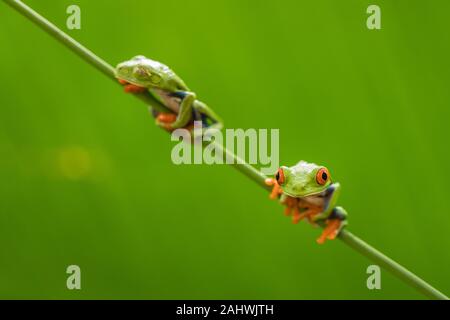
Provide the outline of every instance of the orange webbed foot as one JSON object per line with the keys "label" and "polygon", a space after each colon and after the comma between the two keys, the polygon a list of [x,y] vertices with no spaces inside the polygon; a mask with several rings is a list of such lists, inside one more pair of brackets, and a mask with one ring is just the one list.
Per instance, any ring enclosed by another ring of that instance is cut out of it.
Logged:
{"label": "orange webbed foot", "polygon": [[265,184],[269,186],[273,186],[270,196],[269,195],[270,199],[277,199],[282,192],[282,190],[281,188],[275,179],[271,178],[267,178],[265,181]]}
{"label": "orange webbed foot", "polygon": [[141,93],[146,91],[147,89],[145,87],[137,86],[133,84],[125,84],[124,87],[124,91],[127,93]]}
{"label": "orange webbed foot", "polygon": [[336,238],[341,225],[341,221],[337,219],[333,219],[331,220],[327,220],[326,222],[326,226],[320,237],[317,239],[317,243],[322,244],[326,241],[326,239],[332,240]]}
{"label": "orange webbed foot", "polygon": [[176,120],[177,116],[176,114],[172,113],[164,113],[160,112],[156,117],[156,124],[160,127],[169,132],[171,132],[175,129],[172,127],[172,123]]}
{"label": "orange webbed foot", "polygon": [[329,240],[333,240],[337,237],[338,233],[336,229],[336,232],[334,232],[327,236],[328,241]]}
{"label": "orange webbed foot", "polygon": [[165,123],[172,123],[176,120],[177,116],[176,114],[172,113],[166,113],[160,112],[162,113],[159,113],[156,119],[158,122]]}
{"label": "orange webbed foot", "polygon": [[117,79],[120,84],[124,86],[124,91],[127,93],[138,93],[146,91],[147,89],[144,87],[139,86],[131,84],[127,81],[122,79]]}
{"label": "orange webbed foot", "polygon": [[302,220],[303,220],[305,216],[301,214],[294,214],[292,218],[292,222],[293,224],[297,224]]}

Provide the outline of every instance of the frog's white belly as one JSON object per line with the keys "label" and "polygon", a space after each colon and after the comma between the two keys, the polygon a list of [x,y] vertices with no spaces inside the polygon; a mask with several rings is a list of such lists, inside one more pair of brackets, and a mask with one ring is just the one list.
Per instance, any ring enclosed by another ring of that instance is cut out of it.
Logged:
{"label": "frog's white belly", "polygon": [[171,96],[169,92],[164,90],[151,88],[153,89],[149,89],[150,92],[164,105],[168,108],[175,113],[178,113],[180,108],[181,100],[180,98]]}

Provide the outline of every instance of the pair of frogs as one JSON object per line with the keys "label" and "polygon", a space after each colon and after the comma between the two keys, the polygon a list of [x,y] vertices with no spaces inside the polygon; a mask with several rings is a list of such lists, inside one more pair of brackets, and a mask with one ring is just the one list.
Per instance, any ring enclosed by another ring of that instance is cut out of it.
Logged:
{"label": "pair of frogs", "polygon": [[[340,189],[339,183],[333,183],[327,167],[301,161],[292,167],[280,167],[274,177],[266,180],[266,184],[272,187],[270,198],[279,200],[285,207],[285,214],[292,217],[293,223],[297,223],[303,219],[314,225],[320,224],[325,227],[317,242],[321,244],[328,240],[335,239],[347,223],[346,219],[347,213],[343,208],[336,205]],[[148,92],[171,111],[167,113],[152,111],[157,125],[170,132],[178,128],[191,128],[194,121],[201,121],[204,127],[222,129],[222,121],[206,104],[196,99],[196,95],[188,88],[181,78],[176,75],[170,68],[161,63],[142,56],[137,56],[129,60],[121,63],[116,68],[116,76],[120,83],[124,85],[125,92],[132,93]]]}

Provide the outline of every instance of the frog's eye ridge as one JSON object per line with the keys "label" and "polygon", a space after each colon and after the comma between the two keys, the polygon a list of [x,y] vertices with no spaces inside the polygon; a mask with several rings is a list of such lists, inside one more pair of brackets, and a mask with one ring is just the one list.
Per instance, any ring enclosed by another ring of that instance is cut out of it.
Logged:
{"label": "frog's eye ridge", "polygon": [[281,185],[285,182],[285,178],[284,171],[280,168],[279,168],[275,176],[275,178],[278,184]]}
{"label": "frog's eye ridge", "polygon": [[317,183],[321,185],[325,185],[330,178],[330,175],[327,168],[322,168],[317,172],[316,177],[316,179]]}

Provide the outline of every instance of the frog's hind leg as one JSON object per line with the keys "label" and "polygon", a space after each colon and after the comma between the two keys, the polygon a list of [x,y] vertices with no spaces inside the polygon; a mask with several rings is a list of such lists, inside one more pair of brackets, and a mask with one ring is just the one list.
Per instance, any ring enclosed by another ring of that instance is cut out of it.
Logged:
{"label": "frog's hind leg", "polygon": [[156,120],[157,125],[161,126],[168,130],[173,130],[187,126],[189,122],[192,118],[192,112],[193,104],[196,98],[195,93],[186,91],[178,91],[172,94],[173,97],[177,97],[181,99],[180,107],[177,115],[175,121],[170,123],[166,123]]}
{"label": "frog's hind leg", "polygon": [[334,240],[338,236],[340,232],[347,224],[347,212],[341,207],[335,207],[332,212],[329,218],[325,221],[326,225],[324,230],[321,235],[317,240],[318,244],[322,244],[327,240],[325,239]]}
{"label": "frog's hind leg", "polygon": [[327,238],[331,240],[335,239],[339,234],[342,229],[348,224],[347,217],[347,213],[344,208],[340,207],[335,207],[332,213],[331,218],[338,219],[340,222],[339,228],[333,233],[329,234]]}
{"label": "frog's hind leg", "polygon": [[201,114],[201,117],[202,123],[206,123],[206,121],[205,117],[209,119],[212,123],[213,124],[206,126],[209,128],[207,129],[212,129],[221,130],[223,127],[223,122],[219,116],[211,109],[204,103],[198,100],[194,100],[193,108]]}

